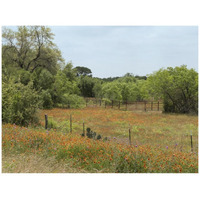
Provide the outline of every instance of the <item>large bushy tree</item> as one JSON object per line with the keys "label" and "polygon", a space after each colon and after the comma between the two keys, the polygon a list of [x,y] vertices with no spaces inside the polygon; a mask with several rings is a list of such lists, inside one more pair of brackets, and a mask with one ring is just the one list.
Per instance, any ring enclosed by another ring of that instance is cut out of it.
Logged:
{"label": "large bushy tree", "polygon": [[166,69],[161,69],[158,71],[148,76],[148,83],[151,89],[151,94],[156,97],[161,98],[163,99],[164,103],[164,109],[166,112],[187,113],[193,112],[197,113],[198,111],[198,73],[193,69],[188,69],[186,65],[181,65],[183,66],[172,68],[173,67],[169,67]]}
{"label": "large bushy tree", "polygon": [[12,67],[16,67],[28,71],[32,72],[40,67],[45,68],[53,74],[55,74],[59,65],[59,62],[63,62],[61,55],[61,53],[53,42],[53,34],[50,28],[43,26],[19,26],[17,32],[10,29],[4,28],[2,34],[2,57],[6,65],[12,65]]}

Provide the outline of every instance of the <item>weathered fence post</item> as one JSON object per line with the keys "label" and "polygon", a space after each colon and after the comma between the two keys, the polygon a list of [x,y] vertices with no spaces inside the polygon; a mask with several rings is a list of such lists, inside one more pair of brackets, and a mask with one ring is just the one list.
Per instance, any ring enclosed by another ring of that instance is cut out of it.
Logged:
{"label": "weathered fence post", "polygon": [[151,102],[151,109],[153,112],[153,102]]}
{"label": "weathered fence post", "polygon": [[106,107],[106,100],[105,102],[105,109]]}
{"label": "weathered fence post", "polygon": [[49,128],[48,127],[48,116],[49,115],[45,114],[45,129]]}
{"label": "weathered fence post", "polygon": [[85,124],[83,120],[83,135],[86,136],[85,133]]}
{"label": "weathered fence post", "polygon": [[70,133],[72,133],[72,115],[70,113]]}
{"label": "weathered fence post", "polygon": [[181,135],[181,139],[180,144],[181,142],[180,150],[182,153],[183,145],[183,135]]}
{"label": "weathered fence post", "polygon": [[191,141],[191,152],[193,152],[193,145],[192,134],[190,135]]}
{"label": "weathered fence post", "polygon": [[158,102],[158,112],[159,110],[159,100]]}
{"label": "weathered fence post", "polygon": [[144,101],[144,110],[146,113],[146,101]]}
{"label": "weathered fence post", "polygon": [[129,126],[129,145],[131,145],[131,130]]}
{"label": "weathered fence post", "polygon": [[127,112],[127,107],[128,103],[126,100],[126,110]]}

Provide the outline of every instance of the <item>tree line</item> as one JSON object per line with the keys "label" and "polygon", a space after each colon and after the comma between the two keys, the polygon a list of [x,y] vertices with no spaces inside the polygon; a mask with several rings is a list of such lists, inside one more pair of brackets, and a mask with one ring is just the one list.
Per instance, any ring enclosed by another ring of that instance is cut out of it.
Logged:
{"label": "tree line", "polygon": [[135,101],[155,99],[162,99],[164,103],[164,111],[168,112],[183,113],[198,113],[198,73],[193,69],[188,69],[185,64],[179,67],[163,69],[146,76],[135,76],[131,73],[127,73],[123,76],[119,77],[101,78],[93,77],[91,69],[83,66],[73,66],[72,62],[66,63],[62,56],[61,52],[53,41],[54,36],[50,28],[43,26],[20,26],[17,31],[13,31],[4,27],[2,34],[2,121],[8,123],[14,123],[22,125],[26,125],[38,122],[37,114],[38,108],[51,109],[49,108],[64,106],[69,104],[73,108],[81,108],[84,104],[84,97],[94,97],[103,99],[109,101],[113,100],[126,101]]}

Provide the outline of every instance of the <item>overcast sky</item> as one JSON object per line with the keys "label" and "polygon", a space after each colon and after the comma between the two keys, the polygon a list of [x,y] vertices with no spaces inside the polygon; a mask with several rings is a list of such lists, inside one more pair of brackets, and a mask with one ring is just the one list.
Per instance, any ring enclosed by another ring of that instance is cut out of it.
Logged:
{"label": "overcast sky", "polygon": [[79,66],[87,67],[91,69],[94,77],[107,77],[122,76],[127,73],[132,73],[135,75],[141,75],[141,76],[149,74],[162,68],[179,66],[183,64],[198,71],[198,26],[50,26],[51,30],[55,34],[54,41],[62,53],[62,55],[66,62],[72,62],[74,67]]}
{"label": "overcast sky", "polygon": [[174,67],[184,64],[188,66],[188,68],[193,68],[198,71],[198,26],[51,26],[52,31],[55,35],[55,42],[61,51],[66,62],[72,61],[74,67],[79,66],[84,66],[91,69],[94,77],[105,77],[122,76],[128,72],[137,75],[145,75],[154,72],[161,68],[170,66]]}

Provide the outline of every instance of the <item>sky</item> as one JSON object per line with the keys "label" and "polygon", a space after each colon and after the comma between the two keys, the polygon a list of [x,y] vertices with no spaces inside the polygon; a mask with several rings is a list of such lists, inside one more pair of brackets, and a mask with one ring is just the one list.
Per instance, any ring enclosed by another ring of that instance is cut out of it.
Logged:
{"label": "sky", "polygon": [[74,67],[78,66],[82,66],[90,68],[94,77],[102,77],[100,78],[109,77],[122,76],[127,73],[131,73],[142,76],[153,73],[161,68],[172,67],[183,65],[183,64],[198,71],[198,26],[49,26],[54,34],[54,41],[62,53],[62,55],[66,62],[72,62]]}
{"label": "sky", "polygon": [[[145,76],[154,72],[162,68],[181,66],[183,64],[198,71],[198,26],[49,26],[54,34],[54,42],[59,48],[66,63],[72,62],[73,66],[83,66],[91,69],[93,76],[103,78],[121,76],[125,75],[127,73],[131,73],[134,75]],[[8,27],[16,31],[18,27]]]}

